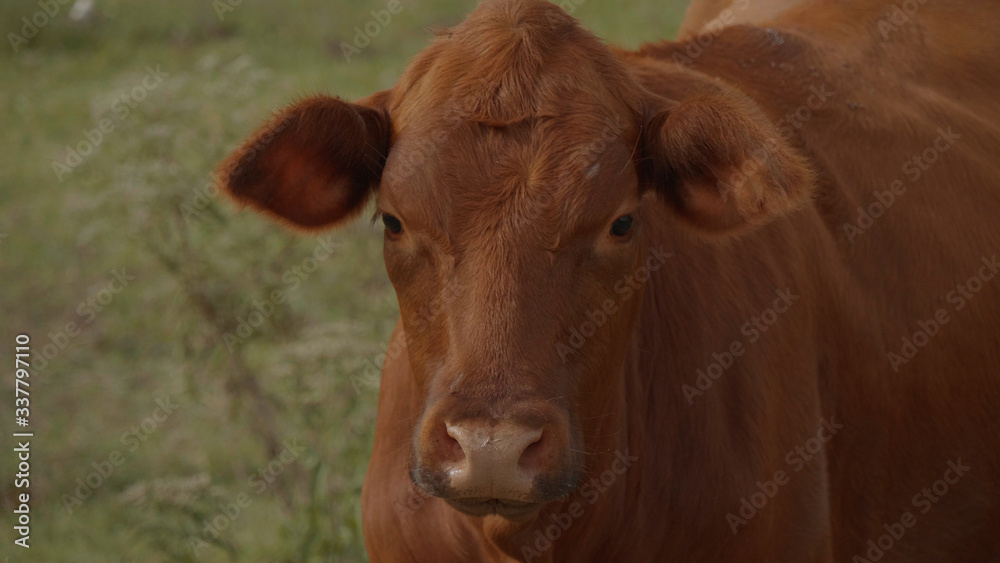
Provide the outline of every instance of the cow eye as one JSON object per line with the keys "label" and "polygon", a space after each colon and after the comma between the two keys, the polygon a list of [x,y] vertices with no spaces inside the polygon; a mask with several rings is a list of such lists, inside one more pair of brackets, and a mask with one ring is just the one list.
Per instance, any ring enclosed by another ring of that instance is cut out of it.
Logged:
{"label": "cow eye", "polygon": [[402,232],[402,225],[399,219],[392,215],[386,213],[382,213],[382,220],[385,227],[388,231],[394,234],[398,234]]}
{"label": "cow eye", "polygon": [[628,214],[617,219],[612,225],[611,230],[611,234],[618,237],[622,237],[628,234],[632,229],[634,222],[633,218]]}

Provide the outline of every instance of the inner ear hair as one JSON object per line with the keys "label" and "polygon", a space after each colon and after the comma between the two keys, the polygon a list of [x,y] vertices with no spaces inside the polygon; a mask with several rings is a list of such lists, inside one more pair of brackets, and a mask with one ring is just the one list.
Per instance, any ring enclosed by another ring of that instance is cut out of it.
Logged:
{"label": "inner ear hair", "polygon": [[359,213],[379,182],[385,164],[391,137],[391,123],[386,109],[376,103],[385,98],[376,95],[362,101],[373,105],[357,104],[326,96],[312,97],[293,104],[275,116],[232,153],[220,167],[220,176],[228,193],[239,203],[248,205],[295,227],[308,229],[325,227],[345,220]]}

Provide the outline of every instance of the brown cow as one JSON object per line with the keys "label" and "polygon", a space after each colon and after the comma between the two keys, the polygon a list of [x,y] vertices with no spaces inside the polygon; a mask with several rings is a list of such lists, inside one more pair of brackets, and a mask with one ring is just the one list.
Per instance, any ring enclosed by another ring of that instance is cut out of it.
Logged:
{"label": "brown cow", "polygon": [[316,228],[342,223],[374,197],[385,226],[385,261],[402,313],[394,338],[406,353],[392,354],[383,371],[375,445],[363,495],[366,544],[374,561],[1000,561],[1000,277],[1000,104],[1000,4],[993,2],[791,2],[711,1],[691,7],[679,42],[655,43],[633,52],[609,48],[555,5],[537,0],[486,0],[460,25],[444,33],[416,58],[395,87],[355,103],[319,96],[288,107],[223,165],[233,197],[299,227]]}

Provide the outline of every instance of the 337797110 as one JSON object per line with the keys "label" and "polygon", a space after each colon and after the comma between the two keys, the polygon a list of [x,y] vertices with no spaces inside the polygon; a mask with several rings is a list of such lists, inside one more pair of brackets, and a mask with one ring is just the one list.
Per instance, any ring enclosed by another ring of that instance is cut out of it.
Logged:
{"label": "337797110", "polygon": [[17,426],[27,427],[30,414],[29,385],[28,380],[29,376],[30,336],[20,333],[15,339],[16,344],[15,351],[15,415]]}

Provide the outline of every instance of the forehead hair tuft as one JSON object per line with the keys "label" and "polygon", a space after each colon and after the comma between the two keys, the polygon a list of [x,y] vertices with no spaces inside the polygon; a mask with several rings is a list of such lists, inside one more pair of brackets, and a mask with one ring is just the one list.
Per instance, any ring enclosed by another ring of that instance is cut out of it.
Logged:
{"label": "forehead hair tuft", "polygon": [[636,111],[637,85],[621,63],[604,43],[578,25],[577,21],[556,5],[543,0],[485,0],[464,22],[447,32],[441,33],[437,41],[416,60],[400,83],[401,94],[414,93],[424,103],[444,104],[457,111],[461,119],[499,127],[535,118],[563,115],[577,107]]}

